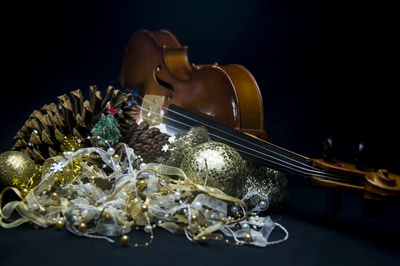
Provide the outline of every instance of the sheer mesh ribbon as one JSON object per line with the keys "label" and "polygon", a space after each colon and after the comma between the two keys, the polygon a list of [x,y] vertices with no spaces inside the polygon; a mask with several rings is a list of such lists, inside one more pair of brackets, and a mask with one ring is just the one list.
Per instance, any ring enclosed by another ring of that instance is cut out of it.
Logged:
{"label": "sheer mesh ribbon", "polygon": [[[30,221],[42,227],[47,227],[55,224],[58,219],[64,219],[67,229],[76,235],[104,239],[113,242],[116,237],[130,232],[132,228],[145,227],[146,232],[151,233],[155,224],[175,234],[184,233],[189,240],[199,240],[203,238],[221,238],[220,232],[229,237],[233,237],[236,241],[261,247],[267,245],[284,241],[288,238],[288,232],[280,225],[274,222],[268,217],[251,217],[244,201],[247,197],[254,195],[255,191],[250,191],[242,200],[225,194],[217,188],[197,184],[191,181],[180,168],[157,164],[147,164],[145,169],[139,170],[132,167],[132,162],[136,157],[132,148],[125,147],[125,160],[121,162],[117,160],[109,153],[99,148],[92,147],[79,149],[67,158],[59,156],[48,159],[45,164],[54,166],[45,168],[41,182],[24,197],[17,188],[6,188],[0,195],[0,205],[4,194],[7,190],[12,190],[21,200],[9,202],[0,211],[0,225],[6,228],[16,227],[26,222]],[[280,227],[286,234],[282,241],[268,242],[269,235],[276,226]],[[88,158],[92,154],[97,154],[104,163],[103,168],[97,167],[89,162]],[[71,175],[71,166],[78,161],[80,162],[80,170],[79,175]],[[241,240],[246,234],[250,234],[253,241],[248,243]],[[230,213],[229,206],[240,206],[236,214]],[[13,221],[9,219],[15,210],[21,217]],[[78,225],[83,222],[88,226],[87,230],[79,230]],[[57,183],[61,174],[67,182],[63,184]],[[51,197],[49,192],[57,192],[58,198]],[[256,212],[262,209],[256,206],[250,212]]]}

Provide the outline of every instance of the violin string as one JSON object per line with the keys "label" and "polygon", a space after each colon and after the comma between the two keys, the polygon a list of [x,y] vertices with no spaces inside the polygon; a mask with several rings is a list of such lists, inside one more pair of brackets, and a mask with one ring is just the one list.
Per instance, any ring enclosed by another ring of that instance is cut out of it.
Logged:
{"label": "violin string", "polygon": [[[141,99],[141,100],[151,104],[156,105],[161,108],[162,108],[164,112],[166,111],[171,112],[187,119],[191,120],[195,122],[211,128],[215,130],[223,133],[229,135],[229,136],[234,138],[238,138],[237,136],[233,135],[228,132],[225,132],[220,129],[214,127],[210,125],[206,124],[191,117],[189,117],[174,110],[167,109],[167,108],[161,105],[157,104],[154,103],[138,95],[135,96]],[[245,139],[240,139],[243,141],[260,149],[266,150],[269,152],[286,159],[302,165],[310,169],[316,170],[318,171],[319,169],[315,167],[309,165],[295,159],[279,153],[279,152],[273,150],[268,148],[249,141]],[[167,119],[167,117],[150,110],[145,109],[147,110],[144,111],[150,112],[159,117]],[[281,149],[283,149],[279,147],[268,142],[267,143],[271,145],[272,145],[277,148]],[[297,156],[300,156],[290,151],[287,151]],[[179,123],[182,121],[173,121]],[[139,107],[142,108],[142,106]]]}
{"label": "violin string", "polygon": [[[342,176],[336,175],[335,175],[318,170],[316,171],[305,168],[295,165],[289,163],[284,161],[280,163],[266,158],[264,157],[269,155],[267,154],[260,153],[264,156],[262,157],[254,154],[254,153],[240,149],[240,148],[235,147],[235,148],[238,152],[273,164],[276,166],[279,166],[285,169],[291,170],[293,172],[301,175],[307,177],[313,177],[311,176],[319,177],[335,181],[348,182],[349,180]],[[211,134],[213,136],[220,139],[225,140],[227,140],[217,135]],[[189,128],[191,128],[191,126],[183,123],[179,121],[176,121]],[[172,128],[178,131],[182,129],[174,127],[170,125],[168,127]],[[144,119],[148,120],[150,119],[146,118]]]}
{"label": "violin string", "polygon": [[[235,151],[236,150],[240,153],[245,154],[249,156],[255,157],[263,161],[268,161],[266,162],[272,163],[283,168],[288,169],[294,172],[295,173],[301,174],[304,176],[309,176],[307,177],[315,176],[337,181],[343,181],[344,179],[343,177],[334,175],[330,175],[324,172],[318,171],[316,172],[312,171],[311,173],[309,169],[308,169],[297,166],[293,167],[292,166],[291,164],[287,165],[283,165],[285,164],[289,164],[287,162],[283,162],[284,164],[279,163],[266,158],[254,154],[235,147]],[[176,130],[180,130],[180,129],[170,125],[168,126]],[[214,137],[226,140],[225,139],[219,136],[215,135],[213,135]],[[269,155],[263,154],[263,156],[267,156]],[[189,125],[186,126],[190,127]]]}
{"label": "violin string", "polygon": [[[305,172],[307,171],[312,172],[319,175],[319,171],[313,170],[314,169],[309,169],[289,163],[285,161],[280,159],[253,149],[247,147],[243,145],[222,137],[218,135],[208,132],[208,134],[215,138],[228,142],[232,145],[235,146],[235,149],[248,155],[252,156],[255,154],[248,152],[236,147],[239,146],[245,149],[249,149],[250,151],[255,152],[262,155],[279,161],[279,163],[265,158],[263,157],[257,157],[260,159],[265,160],[269,162],[277,164],[280,166],[284,166],[284,164],[285,164],[289,165],[285,167],[297,167]],[[181,121],[176,120],[172,118],[166,117],[165,118],[169,120],[180,124],[188,128],[188,129],[192,127],[191,126]],[[170,125],[167,126],[178,131],[180,130],[180,129]],[[151,112],[153,112],[145,108],[141,107],[141,109],[145,111]],[[143,118],[148,120],[150,119],[148,118]],[[288,168],[293,170],[295,168]]]}
{"label": "violin string", "polygon": [[[239,148],[234,148],[237,150],[247,155],[252,156],[267,162],[272,163],[281,167],[286,168],[298,173],[300,172],[304,175],[315,176],[332,179],[338,180],[343,180],[343,177],[324,172],[318,169],[302,163],[297,161],[294,162],[307,166],[304,167],[290,163],[284,160],[275,157],[271,155],[260,152],[260,151],[249,148],[231,140],[222,137],[214,134],[210,132],[207,132],[212,136],[216,138],[221,139],[232,144],[236,146],[240,146],[245,149],[252,151],[252,153],[243,150]],[[157,113],[143,107],[139,106],[140,109],[154,114],[155,115],[180,124],[190,129],[192,126],[185,123],[169,117],[161,115]],[[211,127],[210,125],[206,125],[200,121],[195,120],[196,122],[206,126]],[[254,155],[254,152],[259,153],[265,157],[262,157]],[[167,127],[171,127],[179,131],[179,129],[170,125]],[[272,160],[266,159],[265,156],[274,159]],[[183,114],[177,113],[182,116],[184,116]],[[142,118],[144,119],[151,120],[148,118]],[[274,160],[277,160],[281,162],[272,161]],[[234,137],[238,138],[237,136],[231,135]],[[254,143],[248,142],[252,145]],[[168,111],[173,111],[172,109]]]}
{"label": "violin string", "polygon": [[[283,165],[280,163],[257,156],[258,158],[280,166],[286,168],[293,170],[293,167],[300,169],[300,172],[306,175],[313,175],[321,177],[339,179],[343,180],[345,177],[325,172],[319,169],[311,166],[302,162],[286,156],[262,146],[258,145],[254,143],[238,137],[222,130],[214,127],[201,121],[196,120],[195,118],[189,117],[174,110],[168,109],[168,111],[195,122],[223,133],[223,134],[227,134],[231,137],[239,139],[259,148],[278,155],[282,158],[285,158],[299,165],[292,164],[284,160],[274,156],[240,145],[244,148],[252,151],[279,161],[287,165]],[[138,107],[146,111],[152,113],[157,116],[177,123],[185,126],[189,128],[192,126],[175,119],[159,114],[156,112],[147,109],[141,106]],[[231,143],[231,145],[239,145],[238,143],[226,138],[213,134],[210,131],[209,134],[215,137]],[[148,103],[158,105],[154,103],[137,95],[140,98]],[[165,111],[165,106],[157,105]],[[246,153],[249,155],[255,157],[253,153]],[[291,167],[287,166],[290,165]]]}
{"label": "violin string", "polygon": [[[291,166],[289,169],[293,170],[293,167],[297,167],[303,174],[307,174],[311,175],[311,173],[314,175],[318,175],[321,177],[330,177],[338,179],[343,179],[343,177],[324,172],[316,168],[292,159],[293,158],[287,157],[287,158],[292,160],[296,163],[304,166],[295,165],[287,162],[286,161],[261,152],[244,146],[230,140],[214,134],[210,132],[208,133],[214,137],[215,137],[231,143],[233,145],[238,145],[244,148],[260,154],[282,162],[283,164],[287,164]],[[191,128],[192,126],[175,119],[165,116],[160,115],[156,112],[152,111],[141,106],[139,106],[140,109],[154,114],[155,115],[177,123],[185,126]],[[215,130],[222,131],[219,129],[211,126],[195,119],[182,114],[173,110],[167,110],[174,113],[178,115],[194,121],[207,127],[209,127]],[[268,160],[268,162],[277,164],[277,165],[288,168],[288,167],[273,161]],[[234,138],[239,138],[236,136],[223,131]],[[257,146],[262,149],[270,151],[264,147],[256,145]],[[253,153],[247,153],[248,155],[253,156]],[[263,160],[267,160],[265,158],[257,157]],[[248,141],[249,144],[255,145],[255,144]],[[153,103],[147,100],[148,102]],[[145,100],[147,99],[142,99]]]}

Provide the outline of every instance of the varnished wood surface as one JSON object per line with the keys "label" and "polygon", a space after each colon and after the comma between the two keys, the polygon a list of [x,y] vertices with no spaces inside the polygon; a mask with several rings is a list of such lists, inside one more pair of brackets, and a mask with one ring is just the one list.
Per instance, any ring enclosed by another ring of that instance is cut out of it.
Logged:
{"label": "varnished wood surface", "polygon": [[147,94],[161,95],[166,96],[165,108],[173,104],[202,115],[235,129],[251,133],[261,138],[267,139],[268,135],[265,131],[264,109],[261,94],[255,79],[245,67],[233,64],[224,66],[204,64],[195,65],[189,63],[188,52],[188,47],[180,45],[175,36],[166,30],[156,31],[140,30],[133,34],[127,46],[124,57],[122,69],[122,86],[126,88],[137,88],[142,97]]}

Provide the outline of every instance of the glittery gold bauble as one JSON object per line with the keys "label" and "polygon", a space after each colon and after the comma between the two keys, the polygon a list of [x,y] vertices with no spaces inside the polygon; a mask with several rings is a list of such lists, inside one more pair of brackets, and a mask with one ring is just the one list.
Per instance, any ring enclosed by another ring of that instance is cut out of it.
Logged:
{"label": "glittery gold bauble", "polygon": [[198,184],[204,185],[205,179],[205,165],[204,160],[206,160],[208,172],[207,186],[215,187],[222,190],[227,194],[233,196],[240,196],[241,188],[245,182],[243,172],[245,166],[245,162],[237,152],[231,147],[225,144],[217,142],[210,141],[201,144],[191,149],[191,150],[183,159],[180,167],[194,183],[201,167],[202,169],[198,178]]}
{"label": "glittery gold bauble", "polygon": [[[246,162],[247,173],[246,178],[245,184],[242,188],[244,194],[251,190],[255,190],[261,195],[268,197],[269,208],[267,209],[279,210],[283,209],[288,200],[288,192],[286,188],[287,181],[286,177],[283,173],[273,169],[260,165],[256,163]],[[244,201],[250,209],[260,204],[264,199],[257,195],[256,195]]]}
{"label": "glittery gold bauble", "polygon": [[203,127],[192,127],[189,131],[185,132],[181,131],[178,138],[174,143],[170,144],[167,152],[164,158],[163,164],[176,167],[180,166],[184,157],[191,151],[191,149],[200,144],[210,141],[207,130]]}
{"label": "glittery gold bauble", "polygon": [[[0,186],[16,186],[20,189],[22,189],[24,184],[27,184],[30,180],[37,172],[38,170],[34,162],[28,155],[23,152],[15,151],[8,151],[0,154]],[[16,180],[19,182],[12,182]]]}

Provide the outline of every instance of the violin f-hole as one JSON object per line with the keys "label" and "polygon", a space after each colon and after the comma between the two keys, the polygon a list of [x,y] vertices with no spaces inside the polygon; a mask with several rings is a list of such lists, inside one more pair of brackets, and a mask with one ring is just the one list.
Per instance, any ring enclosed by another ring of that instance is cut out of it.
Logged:
{"label": "violin f-hole", "polygon": [[158,75],[158,74],[161,70],[161,65],[157,65],[154,69],[153,71],[153,75],[155,82],[159,84],[161,86],[169,90],[174,91],[175,91],[172,85],[165,81],[161,79]]}

